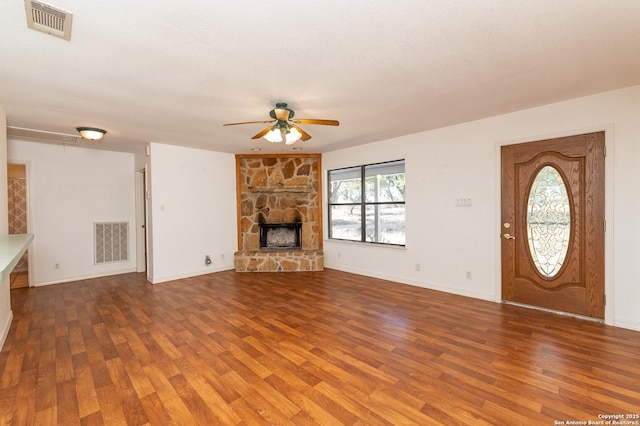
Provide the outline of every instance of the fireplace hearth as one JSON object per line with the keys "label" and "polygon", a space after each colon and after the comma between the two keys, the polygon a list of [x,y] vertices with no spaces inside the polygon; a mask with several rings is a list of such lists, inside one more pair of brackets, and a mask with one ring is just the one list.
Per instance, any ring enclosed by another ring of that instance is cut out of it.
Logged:
{"label": "fireplace hearth", "polygon": [[260,223],[260,250],[284,250],[301,249],[301,239],[302,223],[296,222],[298,223]]}

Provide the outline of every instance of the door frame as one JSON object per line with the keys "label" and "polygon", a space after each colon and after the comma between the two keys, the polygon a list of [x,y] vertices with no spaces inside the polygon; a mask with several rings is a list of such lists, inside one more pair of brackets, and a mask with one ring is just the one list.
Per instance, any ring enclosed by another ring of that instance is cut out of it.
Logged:
{"label": "door frame", "polygon": [[606,124],[598,126],[568,130],[513,139],[497,141],[494,146],[495,191],[496,195],[495,199],[494,242],[496,264],[495,269],[495,299],[496,303],[502,303],[502,285],[501,238],[502,228],[501,205],[502,201],[501,190],[501,147],[505,146],[565,137],[587,133],[604,132],[606,152],[605,163],[605,220],[606,224],[605,241],[605,260],[604,289],[606,300],[604,311],[604,324],[614,325],[614,260],[613,252],[614,244],[614,207],[613,203],[614,185],[614,124]]}
{"label": "door frame", "polygon": [[136,272],[140,273],[148,271],[148,261],[147,257],[148,241],[147,225],[148,223],[147,182],[147,167],[146,166],[135,172],[135,194],[136,234]]}

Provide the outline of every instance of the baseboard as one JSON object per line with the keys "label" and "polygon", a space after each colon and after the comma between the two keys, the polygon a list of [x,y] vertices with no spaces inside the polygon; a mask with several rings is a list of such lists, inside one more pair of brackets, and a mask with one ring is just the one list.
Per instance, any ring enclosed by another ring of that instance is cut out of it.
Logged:
{"label": "baseboard", "polygon": [[347,268],[339,266],[325,264],[325,268],[339,270],[345,272],[382,279],[423,288],[431,290],[443,292],[492,302],[496,303],[496,298],[494,294],[489,294],[469,291],[465,289],[461,289],[434,283],[407,279],[403,277],[374,273],[370,271],[360,270],[353,268]]}
{"label": "baseboard", "polygon": [[12,321],[13,317],[13,313],[10,309],[7,319],[6,323],[3,326],[2,331],[0,335],[0,351],[4,346],[4,344],[8,335]]}
{"label": "baseboard", "polygon": [[66,283],[97,278],[109,276],[118,275],[129,273],[136,273],[136,268],[135,268],[124,269],[126,270],[113,271],[106,273],[100,273],[77,276],[66,277],[60,280],[41,282],[33,283],[32,286],[37,287],[57,284]]}
{"label": "baseboard", "polygon": [[615,321],[614,322],[614,326],[627,329],[634,331],[640,331],[640,323],[633,321],[621,321],[617,320]]}
{"label": "baseboard", "polygon": [[217,267],[209,267],[209,268],[197,271],[193,271],[188,273],[162,277],[154,277],[152,283],[153,284],[157,284],[165,282],[177,280],[214,273],[234,269],[234,265],[224,265]]}

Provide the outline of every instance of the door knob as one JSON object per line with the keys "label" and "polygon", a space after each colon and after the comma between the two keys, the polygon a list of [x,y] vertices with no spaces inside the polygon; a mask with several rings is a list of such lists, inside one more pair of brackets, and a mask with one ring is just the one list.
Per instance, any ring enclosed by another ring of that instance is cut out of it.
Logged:
{"label": "door knob", "polygon": [[503,233],[503,237],[506,239],[515,239],[515,236],[510,235],[509,233],[505,233],[504,235]]}

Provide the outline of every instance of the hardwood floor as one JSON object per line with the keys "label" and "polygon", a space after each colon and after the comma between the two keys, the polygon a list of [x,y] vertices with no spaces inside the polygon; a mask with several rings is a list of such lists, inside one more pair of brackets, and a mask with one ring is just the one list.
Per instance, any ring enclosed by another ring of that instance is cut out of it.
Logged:
{"label": "hardwood floor", "polygon": [[352,425],[468,424],[477,425],[552,425],[556,422],[599,420],[598,415],[630,414],[629,422],[640,412],[640,333],[564,316],[467,298],[331,270],[321,272],[240,274],[230,271],[155,285],[148,284],[143,274],[130,274],[36,288],[11,290],[14,321],[0,356],[0,424],[119,425],[233,425],[237,424]]}
{"label": "hardwood floor", "polygon": [[10,289],[21,288],[29,286],[28,277],[28,272],[24,271],[16,272],[15,271],[10,273]]}

